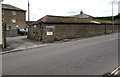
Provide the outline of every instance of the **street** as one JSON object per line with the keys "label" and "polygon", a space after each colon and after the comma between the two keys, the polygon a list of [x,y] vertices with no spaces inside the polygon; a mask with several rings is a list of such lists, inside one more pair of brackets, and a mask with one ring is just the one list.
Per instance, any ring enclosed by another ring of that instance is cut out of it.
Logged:
{"label": "street", "polygon": [[21,51],[7,54],[5,54],[2,56],[3,70],[2,68],[3,74],[4,75],[103,75],[104,73],[114,71],[112,70],[118,66],[118,34],[116,33],[117,34],[106,35],[80,40],[73,41],[62,43],[55,43],[50,45],[50,46],[39,48]]}

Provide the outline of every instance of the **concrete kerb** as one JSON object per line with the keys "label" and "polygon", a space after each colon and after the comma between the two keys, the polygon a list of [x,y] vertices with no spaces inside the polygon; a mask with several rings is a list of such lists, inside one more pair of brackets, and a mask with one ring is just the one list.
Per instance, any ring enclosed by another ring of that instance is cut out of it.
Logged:
{"label": "concrete kerb", "polygon": [[19,51],[32,49],[45,47],[48,46],[50,46],[50,44],[45,44],[43,45],[39,45],[34,47],[24,48],[15,49],[7,51],[0,52],[0,55],[9,53],[14,52],[18,52]]}
{"label": "concrete kerb", "polygon": [[[73,41],[77,40],[75,41],[79,40],[83,40],[83,38],[81,39],[73,39],[75,40],[68,39],[64,39],[60,41],[54,41],[56,42],[46,44],[33,46],[31,47],[26,47],[28,48],[23,47],[14,49],[13,50],[5,51],[0,52],[0,55],[6,54],[10,53],[15,52],[26,50],[35,49],[36,48],[40,48],[48,46],[55,44],[68,43],[72,41]],[[84,38],[84,40],[87,39],[89,38]]]}

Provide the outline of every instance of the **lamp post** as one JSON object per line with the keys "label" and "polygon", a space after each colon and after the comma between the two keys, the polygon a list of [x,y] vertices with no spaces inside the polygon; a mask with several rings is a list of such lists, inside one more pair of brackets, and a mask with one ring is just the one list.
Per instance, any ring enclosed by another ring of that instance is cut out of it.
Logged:
{"label": "lamp post", "polygon": [[120,0],[118,3],[118,14],[120,14]]}
{"label": "lamp post", "polygon": [[[112,28],[112,32],[114,32],[114,5],[113,7],[114,2],[115,2],[117,1],[112,1],[112,21],[113,27]],[[118,15],[120,12],[120,1],[118,1]]]}
{"label": "lamp post", "polygon": [[114,11],[113,13],[114,9],[113,4],[115,1],[112,1],[112,26],[113,24],[112,28],[112,32],[114,32]]}

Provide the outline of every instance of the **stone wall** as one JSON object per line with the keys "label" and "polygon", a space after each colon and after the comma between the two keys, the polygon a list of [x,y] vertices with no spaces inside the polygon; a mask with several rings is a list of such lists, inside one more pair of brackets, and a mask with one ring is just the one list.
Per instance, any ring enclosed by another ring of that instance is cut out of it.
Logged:
{"label": "stone wall", "polygon": [[[104,25],[97,24],[99,25],[95,24],[42,24],[43,28],[41,32],[40,25],[36,25],[36,28],[35,26],[31,26],[29,27],[28,38],[35,40],[44,42],[48,42],[58,40],[66,39],[71,38],[75,38],[89,36],[99,35],[107,33],[112,33],[113,31],[113,26],[111,25],[102,24]],[[114,32],[117,32],[118,30],[118,25],[115,25],[114,28]],[[41,39],[43,40],[40,40]]]}
{"label": "stone wall", "polygon": [[40,26],[38,25],[35,26],[37,27],[31,26],[30,26],[28,30],[28,34],[27,38],[31,38],[29,39],[40,41],[40,34],[41,34],[40,30]]}

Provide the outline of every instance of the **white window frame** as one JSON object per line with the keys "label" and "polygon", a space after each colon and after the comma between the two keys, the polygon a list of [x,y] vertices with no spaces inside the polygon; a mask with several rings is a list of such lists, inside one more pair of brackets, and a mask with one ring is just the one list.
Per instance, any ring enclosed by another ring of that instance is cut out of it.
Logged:
{"label": "white window frame", "polygon": [[14,18],[10,21],[12,21],[12,23],[16,23],[16,19]]}
{"label": "white window frame", "polygon": [[12,11],[12,15],[16,15],[16,11]]}

